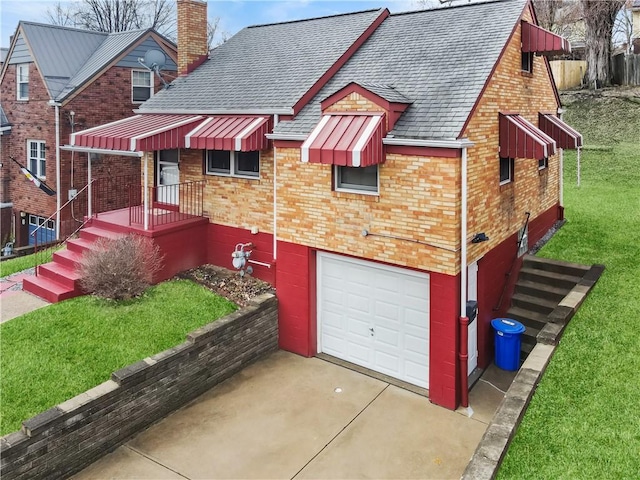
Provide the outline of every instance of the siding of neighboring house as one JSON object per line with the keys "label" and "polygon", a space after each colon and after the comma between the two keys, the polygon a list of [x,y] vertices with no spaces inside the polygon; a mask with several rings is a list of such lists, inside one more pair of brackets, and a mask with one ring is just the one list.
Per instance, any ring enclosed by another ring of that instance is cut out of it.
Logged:
{"label": "siding of neighboring house", "polygon": [[[3,137],[3,148],[20,162],[26,164],[26,139],[46,141],[46,183],[61,194],[61,204],[67,203],[70,189],[81,190],[88,182],[87,154],[60,150],[60,185],[56,185],[56,160],[55,109],[48,105],[50,97],[36,64],[31,60],[29,75],[29,101],[16,101],[16,64],[31,59],[21,34],[12,52],[11,58],[0,89],[6,114],[13,127],[10,136]],[[132,68],[143,70],[137,59],[145,48],[161,48],[153,38],[149,37],[120,59],[116,65],[106,68],[96,77],[84,85],[60,106],[60,145],[68,144],[72,129],[70,112],[74,112],[75,131],[85,129],[130,116],[140,104],[132,102]],[[8,187],[13,206],[16,229],[15,233],[17,246],[29,244],[27,220],[20,216],[21,211],[47,218],[56,211],[56,196],[48,196],[25,178],[17,167],[6,163],[10,180]],[[127,183],[140,186],[141,167],[139,158],[102,155],[92,161],[92,179],[107,178],[117,182],[118,177],[128,177]],[[60,216],[61,237],[68,235],[80,226],[87,212],[87,191],[85,190],[69,205],[62,210]],[[128,199],[126,195],[118,198],[118,202],[109,204],[110,209],[126,207]],[[152,74],[155,93],[162,88],[162,82],[156,75]],[[175,73],[175,62],[167,55],[167,69],[173,68]]]}

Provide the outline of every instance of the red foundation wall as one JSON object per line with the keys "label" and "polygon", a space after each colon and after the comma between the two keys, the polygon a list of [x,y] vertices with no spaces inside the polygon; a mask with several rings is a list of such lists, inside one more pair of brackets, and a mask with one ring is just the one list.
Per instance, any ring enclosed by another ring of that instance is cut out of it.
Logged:
{"label": "red foundation wall", "polygon": [[[517,253],[518,234],[516,232],[487,253],[478,263],[478,366],[485,369],[493,360],[493,350],[494,346],[493,331],[490,323],[492,319],[503,317],[511,305],[511,299],[522,263],[522,256],[515,261],[511,275],[507,279],[507,275]],[[544,236],[553,225],[558,217],[559,210],[557,204],[529,222],[529,246],[531,247]],[[499,309],[498,304],[505,282],[507,282],[507,287]]]}
{"label": "red foundation wall", "polygon": [[460,299],[460,277],[434,273],[430,273],[430,354],[429,377],[429,397],[431,402],[449,409],[455,409],[459,403],[460,395],[459,389],[457,347],[459,332],[458,320]]}
{"label": "red foundation wall", "polygon": [[249,263],[253,270],[252,276],[260,279],[275,285],[275,266],[273,263],[273,235],[265,233],[251,234],[249,230],[210,223],[208,226],[208,231],[206,263],[209,263],[230,269],[234,268],[232,264],[232,253],[235,249],[236,245],[240,243],[252,243],[250,260],[254,260],[271,265],[270,268],[259,264]]}

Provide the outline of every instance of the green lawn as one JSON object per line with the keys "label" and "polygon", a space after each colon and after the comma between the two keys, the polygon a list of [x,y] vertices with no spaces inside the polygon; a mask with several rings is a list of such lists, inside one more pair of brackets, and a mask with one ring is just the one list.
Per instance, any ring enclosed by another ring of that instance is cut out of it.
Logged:
{"label": "green lawn", "polygon": [[4,323],[0,327],[0,388],[1,396],[0,436],[19,429],[23,421],[109,379],[111,372],[183,342],[187,333],[235,310],[234,304],[193,282],[186,280],[173,280],[152,287],[139,299],[117,302],[103,300],[90,296],[81,297],[48,306]]}
{"label": "green lawn", "polygon": [[539,255],[587,264],[601,263],[606,265],[606,270],[597,285],[568,326],[557,350],[531,402],[499,473],[499,478],[571,479],[640,478],[640,388],[638,380],[640,369],[640,213],[640,105],[624,100],[591,100],[569,106],[567,120],[585,135],[585,143],[609,148],[584,149],[582,160],[582,185],[576,188],[576,152],[566,152],[565,187],[566,223]]}
{"label": "green lawn", "polygon": [[4,277],[34,267],[36,260],[36,256],[39,264],[42,264],[50,262],[55,251],[61,248],[60,246],[50,248],[45,251],[38,252],[38,254],[27,255],[14,258],[0,262],[0,277]]}

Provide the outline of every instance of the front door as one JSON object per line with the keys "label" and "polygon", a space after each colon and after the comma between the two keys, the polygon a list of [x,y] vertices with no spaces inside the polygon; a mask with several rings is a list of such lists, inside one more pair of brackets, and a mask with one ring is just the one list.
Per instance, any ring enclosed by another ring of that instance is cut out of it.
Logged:
{"label": "front door", "polygon": [[178,162],[179,156],[179,152],[176,148],[172,150],[163,150],[156,152],[157,164],[157,170],[156,174],[157,182],[157,191],[156,202],[171,205],[179,205],[179,166]]}
{"label": "front door", "polygon": [[[473,322],[469,324],[468,331],[468,375],[472,373],[477,366],[478,355],[477,346],[478,319],[476,318]],[[468,281],[467,300],[477,300],[477,288],[478,266],[477,261],[468,266]]]}

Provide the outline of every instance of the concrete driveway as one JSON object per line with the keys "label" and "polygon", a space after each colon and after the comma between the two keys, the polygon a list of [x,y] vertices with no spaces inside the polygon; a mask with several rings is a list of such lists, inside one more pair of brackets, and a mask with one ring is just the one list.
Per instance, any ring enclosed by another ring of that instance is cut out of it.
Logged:
{"label": "concrete driveway", "polygon": [[78,474],[75,479],[218,479],[315,478],[332,479],[355,478],[460,478],[503,394],[498,389],[482,381],[472,390],[470,402],[475,411],[470,419],[467,411],[454,412],[432,405],[426,398],[373,378],[316,358],[309,359],[279,351],[254,364],[158,423]]}

